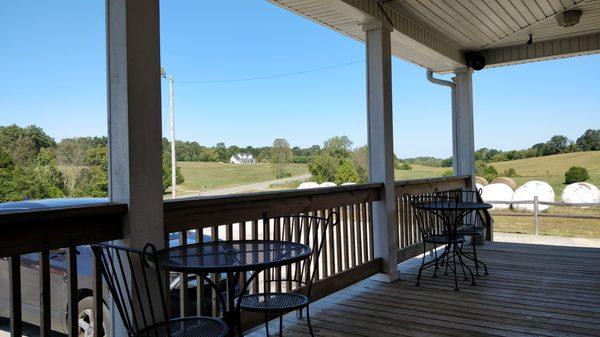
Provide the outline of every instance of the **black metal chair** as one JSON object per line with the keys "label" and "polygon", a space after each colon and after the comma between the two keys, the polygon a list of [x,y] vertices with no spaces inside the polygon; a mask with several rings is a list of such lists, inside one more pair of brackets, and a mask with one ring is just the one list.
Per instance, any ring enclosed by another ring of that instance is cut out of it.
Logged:
{"label": "black metal chair", "polygon": [[213,337],[222,337],[228,333],[228,328],[222,320],[215,318],[198,316],[169,319],[165,298],[166,287],[162,280],[161,272],[154,264],[151,257],[155,252],[155,247],[149,243],[141,250],[106,244],[98,244],[92,246],[94,254],[99,262],[102,275],[107,285],[129,337],[145,336],[150,337],[192,336]]}
{"label": "black metal chair", "polygon": [[[306,308],[307,323],[311,336],[315,336],[311,325],[309,308],[311,301],[310,297],[313,281],[319,267],[319,259],[326,236],[327,230],[338,224],[339,218],[337,212],[329,212],[327,217],[311,215],[295,215],[272,217],[270,218],[263,212],[263,222],[270,224],[284,224],[281,240],[302,243],[312,248],[312,253],[308,259],[285,267],[285,275],[282,276],[279,268],[265,271],[264,276],[264,292],[240,296],[240,308],[246,311],[265,313],[265,321],[266,335],[269,336],[269,314],[279,315],[279,335],[283,334],[283,314],[297,310],[300,316],[303,309]],[[297,287],[305,287],[306,293],[291,292],[291,289],[271,291],[273,282],[280,282],[289,286],[293,284]]]}
{"label": "black metal chair", "polygon": [[[471,239],[472,252],[463,252],[463,256],[473,261],[475,266],[476,275],[480,277],[479,270],[479,265],[483,266],[485,275],[489,275],[487,265],[478,259],[477,254],[477,239],[481,238],[484,234],[484,229],[489,227],[484,218],[482,212],[475,211],[467,214],[463,217],[463,221],[461,226],[457,228],[457,235],[465,236],[469,236]],[[481,190],[474,190],[464,189],[462,190],[457,190],[441,191],[435,192],[439,195],[450,197],[460,202],[483,202],[481,195]]]}
{"label": "black metal chair", "polygon": [[[420,195],[412,196],[406,193],[403,197],[409,201],[418,225],[423,244],[423,256],[421,265],[418,272],[416,286],[420,286],[420,281],[423,270],[433,266],[435,267],[433,277],[437,277],[437,272],[440,267],[440,262],[445,260],[446,269],[443,275],[447,275],[448,268],[451,268],[455,276],[455,289],[458,290],[456,274],[456,257],[462,258],[459,249],[465,241],[464,237],[456,233],[448,233],[447,228],[447,223],[452,222],[452,219],[455,215],[450,206],[456,199],[435,193],[430,195]],[[417,207],[420,204],[427,204],[430,203],[447,204],[449,207],[442,212],[436,212]],[[426,262],[427,243],[433,245],[434,258],[430,261]],[[446,245],[442,254],[438,256],[437,247]],[[463,275],[467,278],[462,261],[460,264],[463,271]],[[451,255],[453,258],[453,266],[450,265],[449,260]]]}

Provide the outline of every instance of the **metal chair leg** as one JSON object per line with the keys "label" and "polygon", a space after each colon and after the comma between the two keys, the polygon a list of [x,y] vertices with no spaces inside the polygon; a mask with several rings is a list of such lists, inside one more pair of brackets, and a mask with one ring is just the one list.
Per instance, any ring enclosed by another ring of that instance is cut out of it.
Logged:
{"label": "metal chair leg", "polygon": [[435,263],[434,275],[432,276],[435,278],[437,277],[438,265],[438,261],[437,248],[435,242],[433,245],[434,249],[433,247]]}
{"label": "metal chair leg", "polygon": [[283,315],[280,315],[279,320],[280,321],[279,324],[279,335],[280,337],[283,336]]}
{"label": "metal chair leg", "polygon": [[425,264],[425,259],[426,251],[425,242],[423,242],[423,254],[422,263],[417,276],[417,280],[415,286],[419,286],[420,281],[423,268]]}
{"label": "metal chair leg", "polygon": [[310,319],[309,306],[308,304],[306,308],[307,314],[307,322],[309,329],[309,331],[311,335],[311,337],[313,337],[315,336],[313,332]]}
{"label": "metal chair leg", "polygon": [[266,336],[268,337],[270,336],[269,331],[269,325],[268,314],[269,313],[265,312],[265,322]]}
{"label": "metal chair leg", "polygon": [[459,290],[458,285],[457,277],[456,260],[456,255],[457,253],[455,244],[453,244],[453,259],[454,271],[453,269],[454,274],[455,286],[455,290],[457,291]]}
{"label": "metal chair leg", "polygon": [[473,251],[474,262],[475,264],[476,276],[480,276],[478,266],[479,263],[477,258],[477,254],[475,240],[475,235],[473,235],[472,237],[471,235],[471,240]]}

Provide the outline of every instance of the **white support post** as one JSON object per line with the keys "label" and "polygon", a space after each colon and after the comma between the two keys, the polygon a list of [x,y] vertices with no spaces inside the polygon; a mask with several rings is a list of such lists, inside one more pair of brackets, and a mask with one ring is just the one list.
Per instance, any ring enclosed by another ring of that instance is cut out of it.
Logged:
{"label": "white support post", "polygon": [[[147,242],[152,242],[158,248],[164,248],[162,177],[162,149],[160,59],[159,30],[159,9],[158,0],[107,0],[107,50],[108,76],[108,127],[110,156],[109,163],[109,194],[112,201],[127,203],[129,207],[124,230],[124,239],[122,244],[141,249]],[[122,336],[126,335],[118,314],[113,301],[111,305],[112,336]],[[157,289],[152,295],[154,303],[160,303],[159,293]]]}
{"label": "white support post", "polygon": [[454,175],[469,175],[474,188],[475,179],[474,136],[473,113],[473,102],[472,71],[470,68],[464,68],[455,71],[456,76],[454,79],[456,85],[452,117],[453,153],[453,167]]}
{"label": "white support post", "polygon": [[127,0],[107,0],[108,93],[108,115],[110,162],[109,194],[112,201],[128,203],[129,209],[125,229],[125,242],[133,247],[141,248],[146,242],[152,242],[160,249],[164,244],[163,223],[161,94],[159,27],[159,9],[158,0],[131,1]]}
{"label": "white support post", "polygon": [[379,22],[362,26],[366,33],[367,85],[368,135],[369,157],[369,182],[384,183],[381,200],[373,204],[373,241],[375,257],[383,259],[383,273],[376,276],[380,280],[390,282],[399,278],[399,271],[397,267],[398,231],[396,208],[393,151],[392,101],[391,42],[390,38],[391,28]]}

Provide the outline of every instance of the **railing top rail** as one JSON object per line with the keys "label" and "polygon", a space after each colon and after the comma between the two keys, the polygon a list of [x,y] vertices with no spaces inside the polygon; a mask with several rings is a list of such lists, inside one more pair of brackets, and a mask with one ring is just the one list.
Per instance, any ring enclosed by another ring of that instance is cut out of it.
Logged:
{"label": "railing top rail", "polygon": [[56,249],[67,247],[74,236],[80,234],[84,236],[93,242],[100,242],[118,239],[122,238],[123,228],[123,219],[127,212],[127,205],[107,202],[98,204],[17,211],[8,212],[0,214],[0,257],[32,253],[48,249]]}
{"label": "railing top rail", "polygon": [[431,178],[414,179],[404,180],[397,180],[395,183],[396,186],[416,185],[421,184],[426,184],[444,182],[454,181],[458,181],[470,179],[470,175],[462,175],[458,176],[439,177]]}
{"label": "railing top rail", "polygon": [[283,191],[266,192],[221,196],[188,198],[164,201],[165,232],[170,232],[189,229],[191,225],[202,226],[209,226],[248,220],[260,219],[263,211],[267,211],[269,215],[273,216],[312,211],[316,209],[324,209],[379,200],[383,184],[376,183],[333,187]]}
{"label": "railing top rail", "polygon": [[164,205],[166,211],[182,208],[201,206],[206,206],[241,202],[262,201],[274,199],[306,197],[358,191],[373,190],[377,190],[383,187],[383,183],[371,183],[367,184],[361,184],[330,187],[321,187],[317,188],[261,192],[227,195],[199,197],[193,197],[165,200]]}

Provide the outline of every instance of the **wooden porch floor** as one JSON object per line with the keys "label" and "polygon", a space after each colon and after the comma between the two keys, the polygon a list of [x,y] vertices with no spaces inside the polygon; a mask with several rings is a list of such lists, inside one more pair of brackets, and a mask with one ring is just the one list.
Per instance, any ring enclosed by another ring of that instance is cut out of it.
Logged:
{"label": "wooden porch floor", "polygon": [[[477,286],[472,286],[467,282],[461,282],[459,292],[453,290],[453,279],[449,276],[432,278],[432,269],[425,272],[420,288],[414,285],[419,262],[414,259],[402,264],[402,280],[389,284],[368,279],[314,303],[311,307],[311,318],[316,336],[326,337],[351,336],[511,336],[600,336],[600,249],[494,242],[480,248],[480,258],[488,264],[490,275],[477,278]],[[305,321],[296,319],[295,314],[288,314],[284,319],[284,336],[310,336]],[[247,336],[252,337],[265,336],[263,325]],[[271,321],[271,335],[278,331],[278,321]]]}

